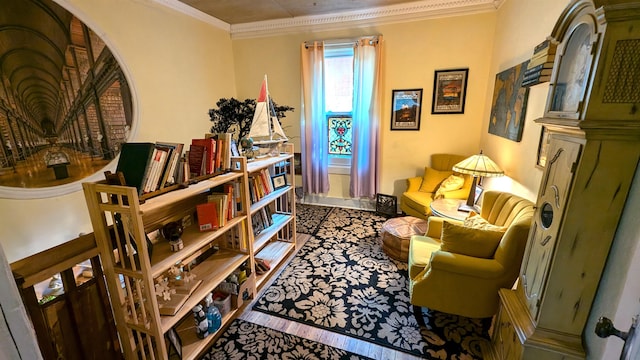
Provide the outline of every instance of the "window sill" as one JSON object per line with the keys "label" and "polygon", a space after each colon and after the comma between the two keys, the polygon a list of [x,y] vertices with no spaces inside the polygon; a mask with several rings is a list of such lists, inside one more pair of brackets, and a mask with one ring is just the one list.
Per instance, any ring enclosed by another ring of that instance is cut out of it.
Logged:
{"label": "window sill", "polygon": [[329,173],[331,174],[350,175],[350,170],[351,170],[350,166],[340,165],[329,165],[328,170]]}

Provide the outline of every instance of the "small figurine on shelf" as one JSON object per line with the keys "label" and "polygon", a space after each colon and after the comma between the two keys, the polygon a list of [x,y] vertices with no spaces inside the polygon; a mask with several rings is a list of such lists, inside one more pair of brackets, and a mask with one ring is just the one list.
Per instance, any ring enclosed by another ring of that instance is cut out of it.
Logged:
{"label": "small figurine on shelf", "polygon": [[208,322],[207,317],[202,305],[198,304],[192,310],[194,315],[194,319],[196,327],[196,333],[198,338],[203,339],[209,335],[208,326]]}
{"label": "small figurine on shelf", "polygon": [[170,222],[165,225],[161,228],[161,233],[164,238],[170,242],[171,251],[176,252],[180,250],[184,247],[181,237],[184,231],[182,224],[174,221],[175,222]]}

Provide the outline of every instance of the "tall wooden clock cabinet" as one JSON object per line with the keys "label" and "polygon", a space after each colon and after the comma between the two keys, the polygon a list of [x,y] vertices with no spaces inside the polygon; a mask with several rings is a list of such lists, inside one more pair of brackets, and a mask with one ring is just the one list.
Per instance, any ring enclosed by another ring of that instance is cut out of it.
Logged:
{"label": "tall wooden clock cabinet", "polygon": [[516,289],[500,290],[500,306],[494,325],[489,358],[508,359],[583,359],[587,356],[582,338],[586,323],[640,157],[640,2],[605,0],[573,0],[560,16],[550,37],[558,45],[544,117],[536,120],[549,130],[550,140],[547,150],[547,160],[536,203],[536,209]]}

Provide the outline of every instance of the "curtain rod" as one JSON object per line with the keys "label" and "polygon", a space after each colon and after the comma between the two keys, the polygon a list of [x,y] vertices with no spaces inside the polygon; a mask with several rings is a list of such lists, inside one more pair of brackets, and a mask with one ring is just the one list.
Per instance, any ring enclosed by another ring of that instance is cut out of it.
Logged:
{"label": "curtain rod", "polygon": [[373,36],[365,36],[357,38],[334,39],[328,40],[312,40],[304,42],[306,48],[312,47],[315,42],[320,42],[319,46],[323,46],[323,42],[325,47],[331,47],[351,45],[363,40],[369,40],[371,44],[377,44],[379,40],[379,35],[375,35]]}

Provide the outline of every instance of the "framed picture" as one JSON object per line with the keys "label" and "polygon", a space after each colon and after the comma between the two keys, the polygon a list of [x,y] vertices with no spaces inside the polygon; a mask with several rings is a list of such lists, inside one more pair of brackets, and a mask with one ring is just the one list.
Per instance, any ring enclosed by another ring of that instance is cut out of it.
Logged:
{"label": "framed picture", "polygon": [[542,126],[539,143],[536,166],[543,168],[546,166],[547,155],[547,151],[550,139],[549,134],[548,128],[546,126]]}
{"label": "framed picture", "polygon": [[392,90],[392,97],[391,130],[419,130],[420,126],[420,120],[422,97],[422,89],[410,89],[408,90]]}
{"label": "framed picture", "polygon": [[168,353],[170,358],[175,358],[182,359],[182,342],[175,328],[172,328],[167,331],[165,335],[167,340]]}
{"label": "framed picture", "polygon": [[282,188],[286,186],[287,185],[286,176],[284,173],[282,174],[277,174],[279,175],[272,176],[272,181],[274,190]]}
{"label": "framed picture", "polygon": [[524,77],[524,73],[529,61],[528,60],[501,72],[496,75],[488,133],[503,137],[516,142],[521,141],[524,125],[529,87],[522,87],[521,85]]}
{"label": "framed picture", "polygon": [[475,189],[474,200],[474,204],[478,205],[482,205],[479,202],[482,194],[484,190],[482,186],[478,185],[477,185]]}
{"label": "framed picture", "polygon": [[465,105],[468,73],[468,68],[462,69],[436,70],[434,76],[434,83],[432,107],[432,114],[463,114]]}

